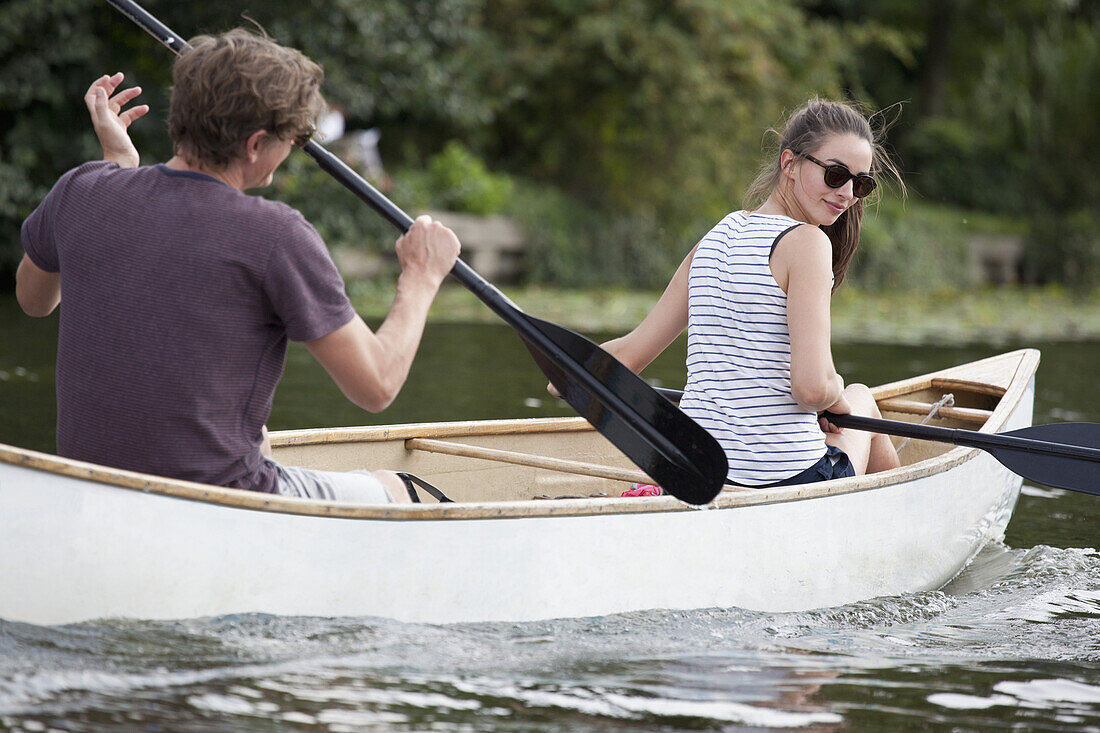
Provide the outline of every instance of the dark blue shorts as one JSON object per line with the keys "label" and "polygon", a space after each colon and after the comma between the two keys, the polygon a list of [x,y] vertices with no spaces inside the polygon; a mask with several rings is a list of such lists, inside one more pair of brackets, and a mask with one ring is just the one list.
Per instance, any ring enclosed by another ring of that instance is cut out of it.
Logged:
{"label": "dark blue shorts", "polygon": [[833,446],[828,446],[825,455],[815,464],[796,475],[787,479],[767,486],[784,486],[810,483],[854,476],[855,472],[848,456],[841,450]]}

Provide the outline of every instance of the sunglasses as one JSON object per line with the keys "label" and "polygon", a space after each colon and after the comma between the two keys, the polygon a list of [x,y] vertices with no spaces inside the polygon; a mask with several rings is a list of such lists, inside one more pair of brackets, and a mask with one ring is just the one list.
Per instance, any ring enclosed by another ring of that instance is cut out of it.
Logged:
{"label": "sunglasses", "polygon": [[316,128],[311,126],[305,131],[295,136],[292,141],[295,146],[304,147],[312,138],[317,132]]}
{"label": "sunglasses", "polygon": [[827,164],[806,153],[804,157],[820,166],[824,169],[824,183],[831,188],[839,188],[846,184],[849,180],[853,180],[853,194],[858,198],[866,197],[876,188],[877,183],[871,175],[865,173],[854,174],[845,166],[841,164]]}

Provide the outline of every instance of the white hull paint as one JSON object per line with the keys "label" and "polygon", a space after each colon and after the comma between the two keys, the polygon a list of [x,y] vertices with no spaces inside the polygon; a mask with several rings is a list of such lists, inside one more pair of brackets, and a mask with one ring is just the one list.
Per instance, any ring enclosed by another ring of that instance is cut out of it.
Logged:
{"label": "white hull paint", "polygon": [[[420,622],[518,621],[599,615],[655,608],[741,607],[764,611],[796,611],[936,588],[951,580],[986,543],[1002,539],[1022,481],[984,452],[956,447],[924,462],[942,464],[906,481],[808,498],[721,498],[712,509],[688,509],[673,500],[585,499],[480,503],[478,511],[451,513],[434,504],[339,516],[248,507],[113,484],[41,470],[34,460],[0,462],[0,618],[44,625],[110,617],[169,619],[252,612],[286,615],[373,616]],[[1001,404],[998,433],[1031,424],[1033,383],[1030,373],[1010,405]],[[229,490],[210,489],[216,499]]]}

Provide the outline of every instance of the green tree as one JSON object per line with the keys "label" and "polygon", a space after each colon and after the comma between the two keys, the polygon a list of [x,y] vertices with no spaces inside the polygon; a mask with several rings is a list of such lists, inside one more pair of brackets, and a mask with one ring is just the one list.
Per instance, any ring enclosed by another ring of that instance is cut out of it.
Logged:
{"label": "green tree", "polygon": [[78,116],[68,111],[74,100],[79,101],[92,79],[81,82],[79,72],[93,59],[104,55],[93,16],[89,11],[91,0],[61,0],[47,4],[30,0],[10,0],[0,6],[0,223],[7,234],[0,241],[0,275],[17,262],[22,249],[18,247],[18,227],[48,189],[48,185],[58,174],[89,153],[87,140],[66,133]]}
{"label": "green tree", "polygon": [[941,0],[918,4],[905,0],[824,0],[811,6],[817,16],[844,24],[895,29],[903,43],[898,48],[880,44],[865,48],[867,58],[856,70],[855,81],[871,98],[911,99],[893,139],[903,160],[908,184],[927,200],[1025,218],[1030,222],[1026,274],[1032,280],[1065,282],[1085,286],[1100,284],[1100,249],[1096,245],[1100,206],[1100,139],[1100,108],[1095,104],[1100,83],[1100,4],[1079,0]]}
{"label": "green tree", "polygon": [[[1029,272],[1037,280],[1100,279],[1095,243],[1100,187],[1095,90],[1100,87],[1100,4],[1081,0],[876,0],[417,0],[318,0],[307,4],[275,0],[253,7],[248,15],[280,41],[299,47],[327,68],[326,96],[345,110],[349,127],[379,127],[388,170],[423,170],[454,139],[487,167],[479,176],[506,171],[515,183],[531,231],[539,229],[529,212],[540,211],[553,225],[538,233],[538,271],[550,279],[609,278],[629,269],[631,280],[645,281],[642,269],[667,267],[705,227],[738,203],[761,158],[762,132],[809,96],[850,96],[877,109],[908,100],[892,136],[910,187],[926,200],[1028,217],[1032,224]],[[145,161],[164,160],[170,153],[164,129],[172,55],[101,0],[9,0],[0,6],[0,225],[0,271],[18,261],[18,225],[63,171],[99,153],[80,99],[95,75],[121,70],[142,87],[153,111],[132,132]],[[327,237],[348,240],[363,232],[388,233],[364,206],[304,163],[290,165],[270,194],[300,207]],[[149,9],[182,35],[213,32],[248,23],[241,4],[146,1]],[[415,176],[396,177],[395,201],[409,207],[439,196]],[[880,270],[891,259],[887,238],[879,236],[875,256]],[[607,273],[583,266],[599,261]]]}
{"label": "green tree", "polygon": [[841,91],[838,64],[845,54],[841,41],[821,22],[808,17],[789,0],[730,3],[717,0],[598,0],[590,3],[573,0],[486,0],[483,23],[492,41],[483,57],[488,88],[497,106],[485,148],[514,171],[560,185],[571,195],[604,209],[642,214],[679,229],[693,228],[699,220],[713,220],[733,207],[758,164],[762,131],[787,110],[814,94],[835,95]]}
{"label": "green tree", "polygon": [[[279,41],[301,48],[327,68],[326,97],[346,109],[351,125],[382,126],[394,132],[383,139],[435,146],[483,122],[488,112],[467,69],[466,54],[477,44],[474,0],[426,0],[422,2],[329,0],[307,3],[272,0],[246,14],[236,4],[148,2],[143,4],[169,27],[187,37],[257,23]],[[101,0],[9,0],[0,6],[0,224],[7,234],[0,239],[0,275],[21,257],[17,228],[62,172],[100,154],[80,99],[96,75],[123,70],[129,84],[140,84],[153,111],[130,131],[145,161],[164,160],[172,154],[165,130],[172,55],[130,21]],[[330,194],[339,187],[327,181],[320,187],[337,211],[330,214],[323,228],[345,234],[363,219],[363,206],[350,196]],[[290,181],[285,192],[278,188],[268,193],[314,209],[315,195]]]}

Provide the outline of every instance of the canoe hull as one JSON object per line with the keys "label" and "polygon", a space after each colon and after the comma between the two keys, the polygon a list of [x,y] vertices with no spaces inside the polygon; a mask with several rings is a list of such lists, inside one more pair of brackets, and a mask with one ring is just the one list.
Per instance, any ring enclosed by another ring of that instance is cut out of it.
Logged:
{"label": "canoe hull", "polygon": [[[487,511],[467,516],[446,516],[427,508],[417,515],[331,516],[246,508],[50,473],[20,463],[0,462],[0,618],[46,625],[110,617],[166,619],[257,612],[285,615],[374,616],[417,622],[519,621],[600,615],[654,608],[681,609],[736,606],[763,611],[797,611],[937,588],[951,580],[986,543],[1003,539],[1022,481],[984,452],[959,448],[946,452],[935,469],[904,482],[812,498],[757,500],[692,510],[670,500],[588,499],[512,503],[555,507],[554,512]],[[1002,431],[1030,425],[1034,382],[1029,379],[1003,421]],[[668,510],[633,511],[636,501]],[[611,507],[592,514],[591,505]]]}

